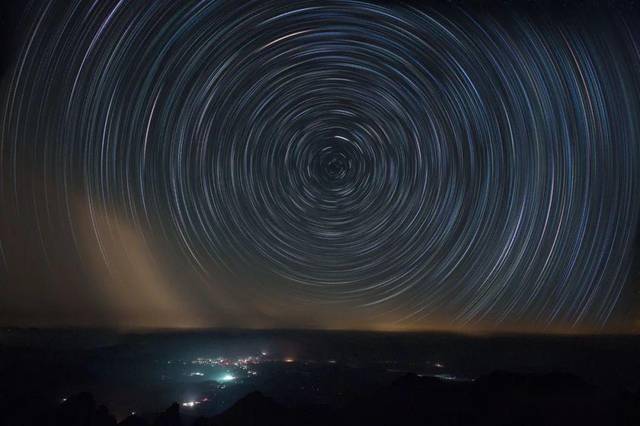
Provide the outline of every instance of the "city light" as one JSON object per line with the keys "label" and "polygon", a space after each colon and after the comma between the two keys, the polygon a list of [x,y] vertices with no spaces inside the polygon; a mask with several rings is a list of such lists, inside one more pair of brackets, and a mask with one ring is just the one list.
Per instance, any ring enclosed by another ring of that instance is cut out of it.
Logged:
{"label": "city light", "polygon": [[222,376],[219,381],[224,382],[228,382],[232,381],[236,379],[236,377],[231,374],[227,373]]}

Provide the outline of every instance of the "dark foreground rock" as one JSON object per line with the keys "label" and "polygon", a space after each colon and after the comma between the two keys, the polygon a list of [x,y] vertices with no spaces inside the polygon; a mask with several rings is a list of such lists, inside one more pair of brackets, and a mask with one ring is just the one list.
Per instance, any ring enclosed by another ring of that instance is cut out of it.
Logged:
{"label": "dark foreground rock", "polygon": [[[640,394],[628,390],[608,391],[589,385],[574,375],[558,373],[531,375],[496,372],[469,382],[460,382],[413,375],[406,375],[390,385],[354,399],[340,408],[308,406],[287,407],[258,392],[250,393],[224,412],[211,418],[199,418],[191,423],[195,426],[283,426],[400,425],[496,426],[501,425],[640,425]],[[71,397],[59,406],[36,415],[29,413],[19,416],[0,417],[7,426],[116,426],[116,421],[104,406],[98,406],[90,394],[84,393]],[[188,426],[181,417],[178,404],[174,404],[156,417],[151,426]],[[118,426],[150,426],[146,420],[137,416],[131,416],[120,422]]]}

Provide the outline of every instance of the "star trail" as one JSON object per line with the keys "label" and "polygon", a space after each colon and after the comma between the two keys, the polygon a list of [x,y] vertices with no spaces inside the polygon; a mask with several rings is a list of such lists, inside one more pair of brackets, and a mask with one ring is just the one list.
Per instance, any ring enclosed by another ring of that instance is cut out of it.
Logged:
{"label": "star trail", "polygon": [[[343,318],[347,326],[442,327],[602,328],[615,321],[633,321],[623,309],[637,285],[634,271],[639,215],[640,49],[632,18],[613,9],[596,18],[576,12],[567,17],[521,10],[497,12],[460,5],[351,1],[93,1],[46,1],[30,4],[15,54],[4,71],[0,93],[0,201],[3,206],[0,247],[6,295],[27,291],[57,291],[55,282],[77,280],[78,297],[89,306],[117,287],[116,312],[133,289],[112,282],[146,282],[136,293],[141,300],[157,298],[148,308],[171,309],[177,293],[184,295],[182,311],[203,312],[204,324],[238,324],[238,320],[209,320],[210,311],[233,309],[255,318],[254,324],[337,326]],[[99,275],[112,276],[99,295],[88,296]]]}

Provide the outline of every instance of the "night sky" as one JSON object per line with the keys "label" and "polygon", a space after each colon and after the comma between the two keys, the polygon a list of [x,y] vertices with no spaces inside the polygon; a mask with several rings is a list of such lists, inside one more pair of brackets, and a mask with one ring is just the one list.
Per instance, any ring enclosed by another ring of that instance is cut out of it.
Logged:
{"label": "night sky", "polygon": [[640,202],[640,15],[634,2],[610,2],[606,9],[587,2],[495,2],[487,9],[478,2],[256,1],[38,1],[6,8],[0,82],[0,324],[26,326],[193,327],[301,327],[412,330],[580,332],[640,331],[639,224]]}

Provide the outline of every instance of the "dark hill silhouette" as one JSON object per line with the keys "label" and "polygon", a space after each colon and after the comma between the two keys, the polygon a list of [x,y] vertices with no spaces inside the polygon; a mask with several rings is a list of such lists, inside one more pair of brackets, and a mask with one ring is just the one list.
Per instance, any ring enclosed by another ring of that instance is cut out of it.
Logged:
{"label": "dark hill silhouette", "polygon": [[221,426],[225,425],[232,426],[256,425],[273,426],[292,423],[292,413],[285,407],[277,403],[272,398],[264,396],[261,392],[252,392],[240,400],[227,410],[221,414],[212,418],[209,424],[211,426]]}
{"label": "dark hill silhouette", "polygon": [[[471,381],[463,382],[408,374],[393,383],[347,402],[339,408],[312,405],[306,406],[288,407],[259,392],[250,393],[221,414],[210,418],[199,418],[192,422],[194,426],[276,426],[407,425],[468,425],[472,426],[525,425],[640,425],[640,394],[624,390],[610,392],[588,384],[578,377],[565,373],[535,374],[520,374],[498,371]],[[34,416],[27,412],[20,418],[3,416],[6,426],[115,426],[116,422],[104,406],[97,406],[91,394],[83,393],[72,397],[50,411]],[[180,407],[175,403],[164,412],[155,417],[152,426],[189,426],[180,415]],[[149,426],[143,417],[131,416],[120,422],[118,426]]]}
{"label": "dark hill silhouette", "polygon": [[173,403],[167,410],[159,415],[154,421],[153,426],[179,426],[182,424],[180,414],[180,409],[178,403]]}
{"label": "dark hill silhouette", "polygon": [[119,426],[147,426],[147,422],[141,417],[137,415],[134,414],[129,416],[119,423]]}

